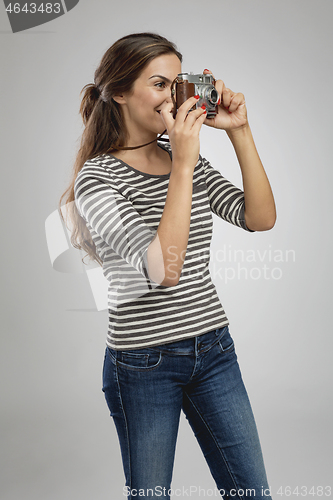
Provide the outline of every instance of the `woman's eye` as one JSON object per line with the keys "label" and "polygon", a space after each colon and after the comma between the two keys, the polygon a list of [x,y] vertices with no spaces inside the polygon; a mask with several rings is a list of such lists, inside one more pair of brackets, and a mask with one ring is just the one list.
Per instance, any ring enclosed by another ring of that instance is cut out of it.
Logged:
{"label": "woman's eye", "polygon": [[164,88],[165,86],[165,82],[158,82],[154,85],[160,88]]}

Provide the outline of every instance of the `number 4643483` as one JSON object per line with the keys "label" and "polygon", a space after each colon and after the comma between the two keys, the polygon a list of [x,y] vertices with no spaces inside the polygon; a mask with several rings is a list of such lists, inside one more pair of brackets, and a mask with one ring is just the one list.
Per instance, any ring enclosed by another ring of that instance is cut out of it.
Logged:
{"label": "number 4643483", "polygon": [[318,497],[330,497],[332,493],[332,489],[331,486],[319,486],[315,487],[315,486],[310,487],[304,486],[298,486],[294,487],[288,486],[282,487],[282,486],[278,488],[277,494],[281,496],[298,496],[305,497],[309,496]]}
{"label": "number 4643483", "polygon": [[61,12],[61,4],[59,3],[51,4],[53,3],[40,3],[37,7],[37,3],[26,3],[22,6],[18,3],[10,3],[6,9],[7,12],[17,14],[22,12],[25,13],[32,13],[30,14],[39,13],[54,13],[56,14]]}

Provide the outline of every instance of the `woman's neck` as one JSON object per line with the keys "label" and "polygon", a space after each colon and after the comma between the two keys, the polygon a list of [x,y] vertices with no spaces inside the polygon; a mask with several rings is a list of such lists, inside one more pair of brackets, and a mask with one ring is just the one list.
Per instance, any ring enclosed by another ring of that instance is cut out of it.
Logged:
{"label": "woman's neck", "polygon": [[152,144],[136,150],[123,150],[112,153],[116,158],[120,159],[132,167],[144,172],[158,175],[168,174],[171,170],[171,160],[168,152],[158,146],[157,142],[152,143]]}

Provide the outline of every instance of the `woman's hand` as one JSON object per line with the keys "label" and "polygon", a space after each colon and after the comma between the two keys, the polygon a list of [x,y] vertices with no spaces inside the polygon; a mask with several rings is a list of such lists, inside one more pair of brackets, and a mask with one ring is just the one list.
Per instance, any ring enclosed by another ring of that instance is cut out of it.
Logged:
{"label": "woman's hand", "polygon": [[173,104],[171,100],[167,100],[162,107],[160,113],[167,129],[172,149],[173,167],[184,169],[191,169],[193,171],[198,160],[200,148],[199,137],[200,129],[206,118],[206,110],[201,107],[189,112],[199,99],[195,97],[191,97],[180,106],[174,119],[172,114],[173,110]]}
{"label": "woman's hand", "polygon": [[[215,87],[219,94],[220,98],[218,109],[218,114],[213,118],[206,119],[204,124],[210,126],[228,131],[244,128],[248,125],[247,114],[244,95],[241,93],[236,93],[226,87],[222,80],[217,80],[215,83]],[[203,74],[212,74],[211,71],[205,69]]]}

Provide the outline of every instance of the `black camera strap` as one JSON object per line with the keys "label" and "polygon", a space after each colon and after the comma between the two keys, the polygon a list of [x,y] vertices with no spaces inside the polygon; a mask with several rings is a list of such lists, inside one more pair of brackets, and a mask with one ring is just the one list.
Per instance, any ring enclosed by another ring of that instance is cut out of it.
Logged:
{"label": "black camera strap", "polygon": [[130,146],[125,147],[117,146],[117,150],[132,150],[144,147],[153,143],[158,140],[160,141],[169,142],[169,139],[165,138],[162,138],[162,137],[166,132],[168,130],[164,130],[157,138],[149,142],[138,146],[134,146],[130,147]]}

